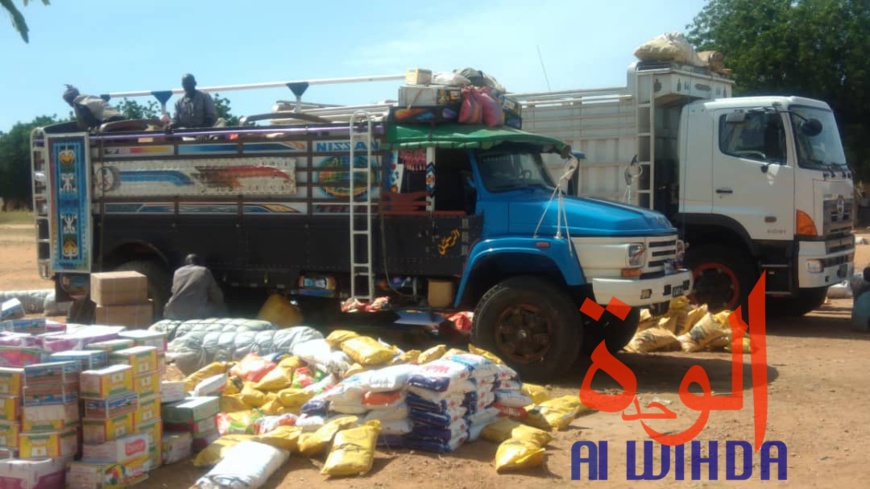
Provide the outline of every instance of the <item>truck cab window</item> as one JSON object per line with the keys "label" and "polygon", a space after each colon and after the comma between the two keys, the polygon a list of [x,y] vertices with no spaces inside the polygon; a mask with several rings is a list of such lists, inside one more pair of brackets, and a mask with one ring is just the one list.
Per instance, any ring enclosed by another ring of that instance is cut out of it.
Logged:
{"label": "truck cab window", "polygon": [[751,112],[746,115],[745,121],[737,123],[730,123],[726,121],[726,115],[720,116],[719,125],[719,150],[726,155],[772,163],[786,164],[786,150],[784,126],[780,115],[776,113],[755,113]]}

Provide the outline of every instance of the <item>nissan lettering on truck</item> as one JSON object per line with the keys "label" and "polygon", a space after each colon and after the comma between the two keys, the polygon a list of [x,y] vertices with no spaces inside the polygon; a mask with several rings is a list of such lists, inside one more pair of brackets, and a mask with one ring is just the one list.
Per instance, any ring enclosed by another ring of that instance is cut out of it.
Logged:
{"label": "nissan lettering on truck", "polygon": [[[252,85],[291,87],[297,98],[267,113],[248,116],[237,126],[163,130],[160,120],[112,121],[91,132],[81,132],[69,123],[37,128],[32,135],[32,160],[40,274],[55,281],[58,297],[87,302],[90,272],[134,269],[147,276],[156,321],[168,297],[171,273],[190,252],[201,256],[225,291],[244,290],[265,300],[268,290],[281,290],[298,300],[307,319],[307,308],[339,310],[341,301],[389,298],[391,307],[428,305],[432,311],[473,311],[472,342],[496,353],[527,378],[547,379],[564,371],[603,340],[614,353],[628,343],[637,329],[640,307],[662,306],[692,291],[691,273],[681,266],[682,245],[675,228],[659,211],[593,198],[565,196],[544,166],[544,155],[553,154],[562,161],[562,178],[569,178],[578,165],[569,146],[558,139],[522,131],[522,111],[493,78],[434,75],[423,69],[401,75]],[[340,106],[302,102],[300,97],[310,85],[398,79],[398,102],[360,106]],[[579,312],[587,299],[605,306],[617,301],[631,307],[628,315],[606,313],[595,321]]]}

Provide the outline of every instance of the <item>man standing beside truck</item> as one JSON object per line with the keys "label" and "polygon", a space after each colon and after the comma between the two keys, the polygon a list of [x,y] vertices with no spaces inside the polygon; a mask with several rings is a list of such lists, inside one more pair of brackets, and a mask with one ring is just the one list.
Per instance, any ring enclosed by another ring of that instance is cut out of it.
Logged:
{"label": "man standing beside truck", "polygon": [[185,259],[185,265],[176,270],[173,279],[172,294],[164,309],[164,315],[165,319],[180,320],[198,319],[223,316],[227,313],[222,291],[208,268],[203,266],[200,257],[194,254],[189,254]]}

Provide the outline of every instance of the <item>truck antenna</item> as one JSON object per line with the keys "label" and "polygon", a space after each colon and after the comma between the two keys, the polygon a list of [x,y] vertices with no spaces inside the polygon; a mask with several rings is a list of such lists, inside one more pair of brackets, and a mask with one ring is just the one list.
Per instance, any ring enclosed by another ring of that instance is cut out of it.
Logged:
{"label": "truck antenna", "polygon": [[552,91],[550,85],[546,70],[544,64],[541,53],[539,45],[536,44],[536,46],[543,73],[548,87],[548,91]]}

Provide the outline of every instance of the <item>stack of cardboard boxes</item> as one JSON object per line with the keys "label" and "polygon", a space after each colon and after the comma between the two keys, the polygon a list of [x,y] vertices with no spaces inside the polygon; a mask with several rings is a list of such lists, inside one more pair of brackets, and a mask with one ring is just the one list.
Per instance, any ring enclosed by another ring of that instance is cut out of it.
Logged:
{"label": "stack of cardboard boxes", "polygon": [[75,361],[58,361],[29,365],[23,368],[23,387],[21,407],[21,423],[19,437],[19,459],[66,458],[70,460],[80,452],[80,363]]}
{"label": "stack of cardboard boxes", "polygon": [[153,307],[152,302],[148,297],[148,288],[147,277],[139,272],[131,271],[92,273],[90,289],[92,299],[96,305],[96,324],[126,326],[132,328],[142,328],[151,326],[153,317]]}
{"label": "stack of cardboard boxes", "polygon": [[162,414],[167,433],[173,439],[186,439],[178,433],[187,432],[191,434],[191,446],[192,452],[198,452],[220,437],[217,427],[217,416],[220,411],[220,397],[214,396],[192,396],[176,402],[167,403],[162,406]]}

